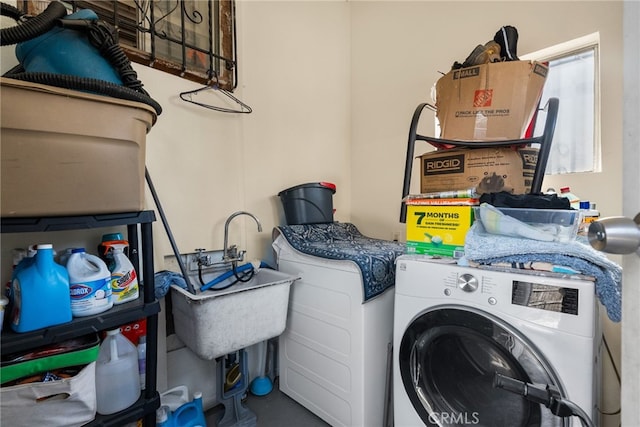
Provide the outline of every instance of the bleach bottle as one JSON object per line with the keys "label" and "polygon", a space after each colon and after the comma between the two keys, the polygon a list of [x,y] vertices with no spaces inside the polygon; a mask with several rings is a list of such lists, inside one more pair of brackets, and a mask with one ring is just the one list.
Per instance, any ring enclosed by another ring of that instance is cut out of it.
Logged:
{"label": "bleach bottle", "polygon": [[112,249],[113,259],[114,264],[111,273],[111,282],[112,296],[114,304],[122,304],[137,299],[139,295],[139,286],[136,272],[132,264],[128,258],[124,253],[124,248],[127,247],[127,242],[123,241],[121,243],[111,242],[110,245]]}
{"label": "bleach bottle", "polygon": [[33,260],[25,259],[20,263],[25,266],[16,268],[11,287],[11,296],[13,305],[11,315],[11,326],[14,331],[19,333],[31,331],[72,321],[71,304],[69,286],[69,277],[66,269],[54,261],[53,248],[51,244],[39,244]]}
{"label": "bleach bottle", "polygon": [[113,306],[111,283],[111,274],[105,263],[97,256],[86,253],[85,248],[74,248],[67,262],[66,267],[69,275],[71,303],[71,309],[73,316],[79,317],[92,315],[104,312]]}
{"label": "bleach bottle", "polygon": [[120,411],[134,404],[141,394],[138,370],[138,360],[136,347],[124,336],[119,329],[109,330],[99,349],[96,365],[96,394],[97,412],[102,415],[109,415]]}

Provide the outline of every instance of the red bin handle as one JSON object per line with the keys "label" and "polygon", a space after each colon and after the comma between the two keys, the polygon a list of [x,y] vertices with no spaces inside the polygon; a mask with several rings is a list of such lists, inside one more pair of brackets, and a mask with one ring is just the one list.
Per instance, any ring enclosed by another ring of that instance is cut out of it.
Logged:
{"label": "red bin handle", "polygon": [[328,182],[320,182],[319,184],[324,187],[326,187],[330,189],[335,193],[336,189],[336,185],[332,183]]}

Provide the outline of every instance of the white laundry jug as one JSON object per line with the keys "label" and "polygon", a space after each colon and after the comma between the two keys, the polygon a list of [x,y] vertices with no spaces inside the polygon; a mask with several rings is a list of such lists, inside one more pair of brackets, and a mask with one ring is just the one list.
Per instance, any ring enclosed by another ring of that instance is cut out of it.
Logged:
{"label": "white laundry jug", "polygon": [[69,276],[72,315],[77,317],[98,314],[111,308],[113,305],[111,285],[111,274],[105,262],[97,256],[86,253],[84,248],[77,248],[72,250],[71,254],[68,259],[66,265]]}
{"label": "white laundry jug", "polygon": [[107,335],[100,347],[96,367],[96,385],[97,413],[104,415],[109,415],[127,408],[136,402],[140,395],[140,387],[137,352],[136,348],[118,329],[107,331]]}

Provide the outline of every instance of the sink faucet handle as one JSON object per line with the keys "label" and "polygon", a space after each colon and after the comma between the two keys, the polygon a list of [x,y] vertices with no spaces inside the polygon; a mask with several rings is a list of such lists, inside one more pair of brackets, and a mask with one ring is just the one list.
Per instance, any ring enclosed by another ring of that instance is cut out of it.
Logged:
{"label": "sink faucet handle", "polygon": [[210,265],[211,261],[210,256],[208,255],[203,255],[203,253],[207,250],[203,248],[196,248],[195,251],[197,252],[196,259],[198,265],[201,266],[206,266]]}
{"label": "sink faucet handle", "polygon": [[225,251],[224,258],[226,260],[235,260],[237,257],[237,245],[234,244],[225,249]]}

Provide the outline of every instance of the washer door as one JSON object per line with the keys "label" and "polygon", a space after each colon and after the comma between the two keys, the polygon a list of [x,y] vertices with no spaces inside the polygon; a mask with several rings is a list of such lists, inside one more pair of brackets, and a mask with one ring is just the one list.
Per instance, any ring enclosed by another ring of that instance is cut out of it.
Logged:
{"label": "washer door", "polygon": [[457,306],[440,306],[423,313],[412,322],[404,333],[399,350],[399,367],[404,387],[415,409],[427,426],[477,425],[490,427],[559,426],[569,425],[568,420],[555,416],[545,407],[505,390],[493,387],[494,374],[498,373],[518,380],[535,384],[553,385],[559,389],[562,396],[566,395],[550,365],[528,339],[501,320],[484,312],[467,307]]}

